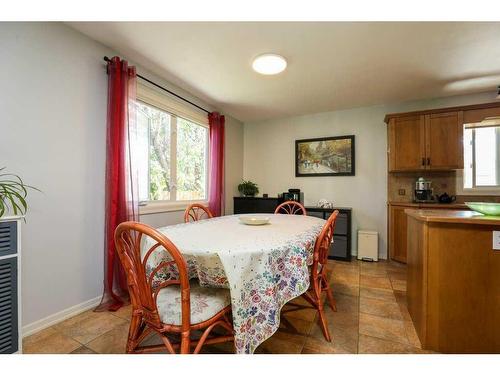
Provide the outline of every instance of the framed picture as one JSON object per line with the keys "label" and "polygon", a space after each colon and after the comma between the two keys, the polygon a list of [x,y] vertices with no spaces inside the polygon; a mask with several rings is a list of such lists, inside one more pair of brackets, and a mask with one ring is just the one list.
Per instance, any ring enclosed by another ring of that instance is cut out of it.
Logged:
{"label": "framed picture", "polygon": [[295,142],[295,177],[337,176],[355,176],[355,148],[354,135],[331,137],[297,140]]}

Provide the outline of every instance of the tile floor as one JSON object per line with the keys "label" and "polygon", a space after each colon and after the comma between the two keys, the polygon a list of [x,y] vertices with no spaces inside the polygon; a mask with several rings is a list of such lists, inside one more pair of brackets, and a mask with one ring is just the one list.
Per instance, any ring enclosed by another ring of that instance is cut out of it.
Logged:
{"label": "tile floor", "polygon": [[[326,314],[333,339],[331,343],[325,341],[317,321],[317,312],[299,297],[286,305],[282,311],[280,329],[257,349],[255,353],[288,353],[292,354],[309,353],[428,353],[422,349],[409,315],[406,303],[406,266],[392,262],[365,263],[354,260],[350,263],[333,261],[328,266],[331,271],[330,278],[337,304],[337,313],[326,308]],[[23,346],[24,353],[72,353],[76,354],[99,353],[123,353],[127,337],[130,306],[114,313],[87,311],[24,339]],[[232,346],[229,342],[221,345],[205,346],[204,353],[232,353]]]}

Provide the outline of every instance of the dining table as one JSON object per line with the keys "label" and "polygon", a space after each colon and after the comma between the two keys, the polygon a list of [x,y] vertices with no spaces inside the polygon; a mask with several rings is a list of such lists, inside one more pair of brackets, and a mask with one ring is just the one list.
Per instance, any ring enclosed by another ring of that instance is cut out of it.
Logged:
{"label": "dining table", "polygon": [[[274,334],[279,327],[281,309],[286,303],[307,291],[310,281],[308,266],[312,264],[315,241],[326,220],[315,217],[302,215],[266,214],[252,215],[270,218],[266,225],[247,225],[240,221],[240,215],[229,215],[188,223],[166,226],[157,229],[174,243],[186,260],[190,278],[197,278],[201,286],[215,288],[229,288],[231,297],[232,316],[235,336],[235,348],[237,353],[253,353],[260,344]],[[166,252],[159,252],[148,260],[147,268],[152,269],[160,262],[165,260]],[[170,275],[159,273],[157,277],[165,280]]]}

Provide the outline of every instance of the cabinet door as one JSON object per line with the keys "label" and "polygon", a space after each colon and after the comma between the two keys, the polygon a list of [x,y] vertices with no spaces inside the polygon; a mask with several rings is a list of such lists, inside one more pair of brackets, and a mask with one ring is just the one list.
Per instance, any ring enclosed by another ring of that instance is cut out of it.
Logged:
{"label": "cabinet door", "polygon": [[389,246],[390,248],[390,255],[391,259],[401,262],[406,263],[407,255],[407,216],[404,211],[407,208],[413,208],[411,207],[391,206],[389,210],[390,224],[389,230],[390,242]]}
{"label": "cabinet door", "polygon": [[389,171],[411,171],[425,169],[425,127],[424,116],[408,116],[406,117],[394,118],[389,121],[388,129],[389,159]]}
{"label": "cabinet door", "polygon": [[428,169],[444,170],[451,169],[463,169],[463,112],[453,112],[425,115],[425,122],[426,146],[426,164]]}

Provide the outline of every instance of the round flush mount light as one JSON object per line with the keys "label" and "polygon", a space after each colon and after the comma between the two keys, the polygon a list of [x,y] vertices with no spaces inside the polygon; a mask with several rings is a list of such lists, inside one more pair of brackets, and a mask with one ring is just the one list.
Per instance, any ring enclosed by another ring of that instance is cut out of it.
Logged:
{"label": "round flush mount light", "polygon": [[254,59],[252,64],[252,68],[257,72],[264,75],[274,75],[280,73],[285,70],[287,66],[287,62],[285,58],[279,55],[275,54],[262,54]]}

